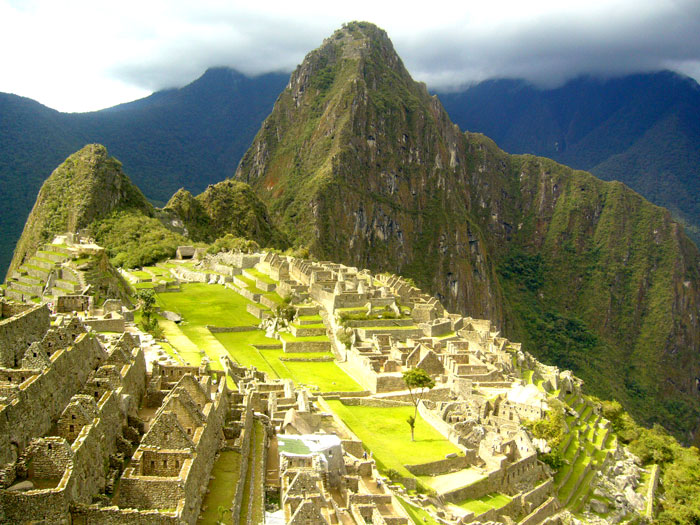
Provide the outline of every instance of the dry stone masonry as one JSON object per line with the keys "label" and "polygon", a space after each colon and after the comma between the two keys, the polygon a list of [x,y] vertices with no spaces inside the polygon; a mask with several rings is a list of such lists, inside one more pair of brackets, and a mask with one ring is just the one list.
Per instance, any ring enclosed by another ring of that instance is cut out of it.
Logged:
{"label": "dry stone masonry", "polygon": [[[177,362],[132,324],[133,314],[122,301],[107,300],[98,309],[90,292],[56,296],[54,306],[13,303],[10,293],[0,303],[0,523],[193,524],[208,510],[210,492],[216,490],[215,464],[225,461],[239,473],[225,488],[226,504],[217,509],[224,522],[254,524],[264,515],[268,523],[404,525],[412,522],[405,505],[423,509],[439,524],[495,523],[572,523],[568,508],[594,521],[604,515],[618,521],[643,514],[657,484],[644,488],[633,456],[617,444],[608,424],[581,392],[581,382],[569,372],[543,365],[502,336],[490,321],[451,314],[437,301],[400,277],[270,253],[244,254],[224,253],[168,264],[170,276],[159,292],[179,290],[179,283],[190,281],[223,285],[249,299],[249,308],[285,353],[332,351],[332,357],[310,357],[309,361],[334,359],[365,391],[325,393],[236,364],[235,355],[221,357],[221,370],[214,370],[206,359],[196,366]],[[412,406],[402,373],[415,367],[425,370],[436,383],[417,406],[421,417],[460,451],[438,460],[403,465],[411,477],[381,471],[351,429],[332,410],[329,399],[350,406],[395,407]],[[548,445],[533,438],[523,423],[546,418],[554,402],[567,407],[565,453],[572,451],[566,465],[557,475],[538,458]],[[505,503],[476,514],[461,503],[499,494]],[[257,329],[251,326],[209,326],[211,333]],[[281,307],[292,308],[293,320],[283,317]],[[186,259],[191,251],[181,247],[180,257]]]}

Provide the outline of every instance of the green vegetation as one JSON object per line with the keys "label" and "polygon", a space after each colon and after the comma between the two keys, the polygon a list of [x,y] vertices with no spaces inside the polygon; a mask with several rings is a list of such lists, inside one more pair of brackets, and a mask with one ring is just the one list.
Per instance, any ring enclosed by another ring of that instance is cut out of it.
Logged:
{"label": "green vegetation", "polygon": [[158,294],[159,305],[164,309],[178,313],[189,323],[201,326],[211,325],[218,326],[256,326],[259,321],[251,314],[247,312],[246,307],[251,302],[228,288],[218,285],[210,285],[202,283],[182,283],[180,292]]}
{"label": "green vegetation", "polygon": [[157,219],[132,211],[116,211],[109,216],[93,224],[91,228],[97,243],[105,247],[113,264],[129,268],[134,268],[151,265],[161,260],[173,257],[179,245],[191,244],[186,238],[169,230]]}
{"label": "green vegetation", "polygon": [[156,338],[161,337],[163,333],[154,314],[154,308],[156,301],[155,293],[151,290],[145,289],[139,291],[135,294],[140,303],[141,315],[140,327],[145,331],[153,334]]}
{"label": "green vegetation", "polygon": [[539,458],[556,471],[563,465],[560,448],[565,435],[565,420],[563,404],[557,400],[550,398],[549,403],[550,409],[547,414],[547,417],[533,422],[527,421],[523,425],[530,429],[535,438],[545,439],[551,448],[551,452],[544,454],[539,454]]}
{"label": "green vegetation", "polygon": [[[165,213],[173,214],[182,220],[189,233],[190,238],[196,241],[214,242],[213,252],[229,249],[243,248],[247,251],[258,245],[274,247],[283,249],[288,247],[288,242],[283,234],[273,225],[268,216],[266,208],[247,183],[227,179],[208,187],[203,193],[195,197],[184,189],[180,189],[170,200],[164,209]],[[255,239],[254,244],[246,239]]]}
{"label": "green vegetation", "polygon": [[339,401],[329,400],[328,404],[333,410],[363,442],[364,446],[372,452],[379,468],[385,472],[389,469],[395,470],[400,476],[413,477],[404,465],[429,462],[443,459],[447,454],[460,452],[457,448],[448,441],[419,415],[415,433],[415,441],[411,440],[405,431],[405,420],[412,415],[414,408],[409,406],[384,408],[344,405]]}
{"label": "green vegetation", "polygon": [[218,523],[222,522],[227,525],[233,525],[230,514],[220,513],[219,510],[222,507],[227,510],[231,508],[238,480],[240,476],[240,453],[236,451],[221,451],[214,464],[211,475],[214,477],[209,483],[207,494],[204,498],[202,508],[206,509],[201,512],[199,520],[205,523]]}
{"label": "green vegetation", "polygon": [[511,498],[506,495],[497,493],[492,493],[477,499],[470,500],[458,504],[460,507],[473,512],[477,515],[483,514],[483,513],[493,509],[501,508],[511,501]]}
{"label": "green vegetation", "polygon": [[411,504],[406,501],[401,497],[397,497],[400,503],[409,515],[413,522],[419,524],[434,525],[438,525],[438,523],[432,516],[432,515],[422,508],[417,507]]}
{"label": "green vegetation", "polygon": [[[174,311],[183,317],[183,322],[179,325],[163,320],[159,321],[164,334],[184,359],[195,364],[199,363],[203,354],[209,356],[215,368],[220,368],[219,357],[227,353],[236,361],[245,366],[253,366],[275,377],[292,379],[299,384],[305,384],[323,391],[361,391],[361,387],[332,361],[316,362],[297,362],[288,360],[295,357],[301,359],[333,356],[328,352],[300,353],[284,353],[278,340],[267,338],[261,330],[212,334],[205,325],[224,326],[256,326],[259,321],[245,310],[249,301],[233,291],[222,286],[197,283],[186,283],[181,286],[181,291],[158,294],[157,298],[159,306],[166,310]],[[253,345],[280,345],[279,349],[258,350]],[[326,336],[315,338],[293,338],[289,335],[294,340],[327,340]]]}
{"label": "green vegetation", "polygon": [[9,273],[35,252],[39,245],[51,241],[55,235],[70,231],[74,232],[90,226],[93,222],[104,218],[114,211],[127,210],[148,216],[153,214],[153,209],[139,190],[122,171],[120,162],[108,155],[105,146],[93,144],[86,146],[66,159],[51,175],[42,186],[21,238],[18,243]]}
{"label": "green vegetation", "polygon": [[258,349],[253,345],[268,345],[278,343],[279,341],[265,337],[263,332],[257,330],[248,332],[239,332],[217,333],[216,337],[238,363],[244,366],[254,366],[259,370],[266,372],[272,377],[293,379],[295,383],[309,385],[317,388],[322,391],[359,391],[363,389],[334,362],[330,361],[316,362],[292,361],[288,359],[298,359],[332,357],[330,352],[285,353],[280,349]]}
{"label": "green vegetation", "polygon": [[256,252],[260,250],[260,247],[257,242],[243,238],[235,236],[231,234],[227,234],[217,239],[207,248],[207,253],[214,254],[224,251],[234,252],[239,251],[246,253]]}
{"label": "green vegetation", "polygon": [[604,401],[602,404],[604,417],[610,420],[613,428],[622,442],[629,445],[631,451],[639,457],[644,465],[659,464],[662,472],[660,493],[662,497],[659,501],[660,510],[655,521],[662,525],[700,523],[700,451],[695,447],[684,448],[661,427],[657,425],[650,429],[639,426],[622,408],[621,403]]}
{"label": "green vegetation", "polygon": [[415,426],[418,414],[418,407],[426,392],[435,386],[434,380],[428,375],[426,371],[420,368],[411,368],[403,372],[403,380],[409,391],[410,397],[415,409],[413,415],[410,415],[406,420],[411,430],[411,441],[414,441],[414,436]]}

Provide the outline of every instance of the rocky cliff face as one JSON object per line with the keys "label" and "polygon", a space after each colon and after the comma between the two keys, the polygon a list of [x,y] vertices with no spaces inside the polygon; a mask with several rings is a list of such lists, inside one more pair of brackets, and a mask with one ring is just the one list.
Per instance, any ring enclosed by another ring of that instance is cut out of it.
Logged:
{"label": "rocky cliff face", "polygon": [[307,244],[315,255],[379,271],[390,270],[409,276],[442,299],[449,309],[493,319],[509,336],[523,340],[535,355],[573,370],[587,381],[594,394],[619,397],[643,422],[659,421],[687,439],[698,426],[700,400],[696,379],[700,376],[699,253],[665,209],[655,207],[621,184],[607,183],[539,157],[507,155],[482,135],[461,132],[449,119],[438,99],[412,80],[383,31],[366,23],[349,23],[329,38],[299,66],[238,167],[236,178],[250,183],[294,242]]}
{"label": "rocky cliff face", "polygon": [[284,235],[272,223],[266,208],[248,184],[232,180],[227,180],[208,186],[206,190],[195,198],[188,190],[180,189],[169,201],[164,210],[180,219],[190,238],[196,241],[211,242],[227,234],[255,240],[263,246],[286,248],[288,243]]}
{"label": "rocky cliff face", "polygon": [[55,235],[66,232],[75,232],[107,216],[115,210],[136,210],[149,216],[153,215],[153,208],[140,191],[123,172],[119,161],[109,156],[105,147],[98,144],[90,144],[67,158],[42,185],[34,206],[25,225],[22,235],[16,247],[8,275],[22,263],[27,256],[31,256],[39,245],[51,240]]}

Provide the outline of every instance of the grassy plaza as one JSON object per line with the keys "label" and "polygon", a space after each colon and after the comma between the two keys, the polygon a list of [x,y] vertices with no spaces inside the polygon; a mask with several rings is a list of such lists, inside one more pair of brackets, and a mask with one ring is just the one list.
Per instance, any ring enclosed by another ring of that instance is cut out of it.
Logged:
{"label": "grassy plaza", "polygon": [[445,458],[447,454],[460,452],[458,448],[451,443],[419,415],[415,429],[415,441],[411,441],[410,428],[405,420],[415,412],[413,406],[395,407],[381,407],[347,406],[338,401],[328,400],[329,406],[358,437],[371,452],[378,465],[382,470],[393,469],[403,476],[412,476],[404,465],[427,463]]}

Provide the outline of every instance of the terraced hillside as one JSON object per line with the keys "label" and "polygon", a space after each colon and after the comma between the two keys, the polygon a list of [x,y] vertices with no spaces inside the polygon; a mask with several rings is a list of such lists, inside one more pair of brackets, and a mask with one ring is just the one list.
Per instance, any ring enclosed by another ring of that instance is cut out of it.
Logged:
{"label": "terraced hillside", "polygon": [[[393,340],[399,347],[414,338],[444,348],[467,335],[461,328],[431,329],[432,336],[424,337],[425,326],[414,319],[412,308],[402,305],[394,311],[341,306],[330,316],[326,305],[311,297],[308,287],[294,284],[261,261],[241,268],[222,263],[223,256],[196,261],[170,261],[128,272],[135,288],[154,288],[162,316],[159,321],[170,354],[183,363],[199,364],[206,360],[216,369],[225,369],[228,358],[238,366],[253,367],[271,378],[288,379],[311,393],[309,399],[334,416],[323,428],[350,440],[361,441],[387,483],[394,487],[409,515],[425,523],[434,523],[440,513],[453,519],[486,520],[520,512],[522,523],[537,523],[536,516],[548,516],[563,508],[585,521],[619,515],[628,520],[644,510],[629,506],[621,513],[621,504],[602,480],[617,479],[615,469],[629,466],[630,460],[595,400],[585,397],[571,382],[557,383],[555,369],[543,366],[530,357],[524,360],[516,345],[506,345],[506,356],[513,368],[513,385],[537,390],[553,407],[562,406],[565,411],[565,437],[555,450],[562,459],[561,465],[533,482],[526,492],[477,488],[495,475],[489,466],[474,460],[464,445],[458,445],[428,416],[418,415],[414,443],[404,421],[414,410],[403,391],[371,394],[372,384],[356,363],[347,358],[348,345],[369,351],[368,341]],[[259,515],[261,497],[258,482],[261,453],[251,453],[251,461],[241,470],[236,467],[241,458],[219,458],[222,477],[234,471],[245,473],[240,520]],[[499,382],[474,364],[472,373],[491,389],[494,414],[499,418],[499,399],[511,384]],[[649,474],[638,471],[632,491],[645,506]],[[282,426],[290,404],[281,401],[272,417],[275,425]],[[385,288],[396,279],[382,275],[372,279],[374,286]],[[261,446],[256,431],[251,429],[250,451]],[[354,342],[341,341],[340,333],[354,332]],[[210,488],[219,495],[227,490],[213,482]],[[210,506],[202,516],[217,514]],[[488,327],[487,321],[474,322],[476,326]]]}
{"label": "terraced hillside", "polygon": [[91,289],[98,302],[111,297],[128,301],[128,287],[111,265],[101,247],[87,243],[66,243],[60,235],[54,242],[44,244],[30,257],[14,270],[2,287],[5,297],[12,300],[31,303],[54,302],[59,296],[76,295],[87,289]]}

